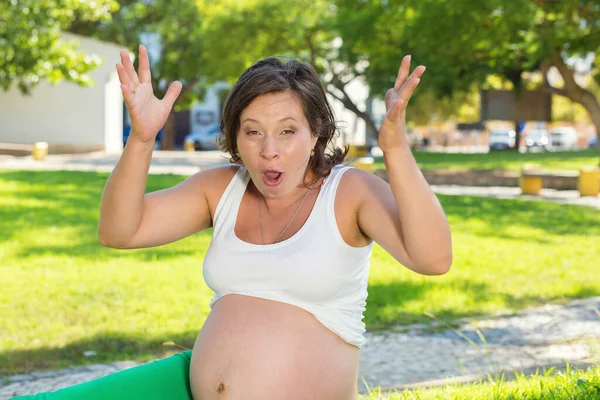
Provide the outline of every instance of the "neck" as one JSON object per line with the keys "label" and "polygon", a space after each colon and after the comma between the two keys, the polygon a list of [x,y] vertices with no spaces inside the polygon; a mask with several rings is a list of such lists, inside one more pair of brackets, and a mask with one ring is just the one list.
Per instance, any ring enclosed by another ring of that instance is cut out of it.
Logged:
{"label": "neck", "polygon": [[286,209],[295,207],[301,201],[309,195],[311,190],[315,188],[315,185],[309,185],[305,186],[298,186],[296,190],[283,197],[271,199],[265,198],[257,189],[259,200],[265,208],[269,213],[275,212],[282,211]]}

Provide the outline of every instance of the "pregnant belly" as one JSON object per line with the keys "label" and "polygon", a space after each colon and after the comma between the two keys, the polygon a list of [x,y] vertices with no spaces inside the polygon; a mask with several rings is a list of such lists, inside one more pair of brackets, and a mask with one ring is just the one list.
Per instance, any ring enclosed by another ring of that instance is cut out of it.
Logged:
{"label": "pregnant belly", "polygon": [[285,399],[356,400],[358,368],[358,348],[347,343],[320,323],[313,315],[299,308],[283,303],[239,295],[226,295],[216,302],[199,335],[194,346],[190,370],[191,387],[195,400],[232,399],[238,400],[245,399]]}

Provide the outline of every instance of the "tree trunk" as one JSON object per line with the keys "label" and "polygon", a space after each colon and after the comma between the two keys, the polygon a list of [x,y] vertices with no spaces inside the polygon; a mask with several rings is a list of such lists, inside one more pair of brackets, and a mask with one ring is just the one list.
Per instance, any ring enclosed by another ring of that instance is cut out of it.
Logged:
{"label": "tree trunk", "polygon": [[596,129],[596,134],[598,138],[598,143],[597,148],[599,159],[598,165],[600,166],[600,105],[598,101],[595,96],[591,93],[586,91],[586,95],[583,96],[583,100],[580,104],[587,110],[594,125]]}
{"label": "tree trunk", "polygon": [[161,143],[161,150],[175,150],[176,123],[175,113],[172,109],[167,120],[164,127]]}
{"label": "tree trunk", "polygon": [[515,147],[516,148],[512,149],[518,153],[520,148],[521,138],[521,131],[519,128],[519,121],[515,121],[515,135],[516,133],[515,142]]}
{"label": "tree trunk", "polygon": [[352,112],[364,121],[366,125],[366,133],[376,139],[378,138],[378,131],[376,126],[373,120],[369,114],[359,109],[357,105],[353,102],[346,92],[345,89],[345,85],[337,77],[333,77],[331,84],[342,93],[342,96],[335,92],[331,90],[326,90],[330,95],[339,100],[343,104],[345,108]]}
{"label": "tree trunk", "polygon": [[[582,105],[589,114],[596,129],[596,135],[600,137],[600,104],[594,94],[590,91],[578,85],[575,80],[573,70],[571,70],[559,54],[552,59],[551,64],[555,66],[564,80],[564,88],[557,88],[550,86],[547,82],[547,69],[543,69],[546,88],[551,93],[560,95],[568,98],[573,101]],[[600,142],[598,148],[598,155],[600,156]],[[600,158],[599,159],[599,167],[600,165]]]}

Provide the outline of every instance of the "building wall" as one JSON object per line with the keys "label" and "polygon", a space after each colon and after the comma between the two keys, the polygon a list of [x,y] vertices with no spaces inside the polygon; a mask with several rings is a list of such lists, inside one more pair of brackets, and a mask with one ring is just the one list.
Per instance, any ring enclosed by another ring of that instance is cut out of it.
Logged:
{"label": "building wall", "polygon": [[81,87],[75,84],[63,81],[55,85],[42,81],[29,96],[24,95],[15,87],[6,92],[0,91],[0,143],[32,144],[39,141],[48,142],[50,152],[62,152],[97,151],[118,152],[122,150],[123,123],[122,96],[115,65],[120,62],[119,52],[122,48],[115,44],[103,42],[70,34],[64,34],[65,40],[77,40],[80,44],[80,49],[89,54],[94,54],[100,57],[102,61],[101,65],[89,74],[95,83],[92,87]]}

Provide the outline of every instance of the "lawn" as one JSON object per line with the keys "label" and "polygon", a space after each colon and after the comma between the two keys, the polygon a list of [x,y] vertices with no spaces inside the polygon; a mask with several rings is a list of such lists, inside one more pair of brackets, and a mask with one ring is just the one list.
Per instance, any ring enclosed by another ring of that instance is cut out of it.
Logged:
{"label": "lawn", "polygon": [[[0,300],[0,376],[46,368],[129,359],[143,361],[167,355],[182,348],[190,348],[209,311],[208,305],[211,293],[202,280],[202,259],[210,239],[210,231],[159,248],[127,251],[104,248],[97,243],[96,230],[100,197],[107,174],[79,172],[0,171],[0,275],[3,279]],[[453,268],[447,275],[435,277],[420,276],[401,266],[379,248],[375,246],[371,267],[368,302],[365,322],[370,330],[432,320],[425,313],[446,321],[461,317],[482,315],[502,310],[515,310],[544,303],[600,295],[600,281],[597,277],[600,264],[600,213],[595,209],[546,203],[467,197],[440,196],[452,226],[455,258]],[[148,191],[171,186],[183,180],[183,176],[149,176]],[[95,356],[85,357],[83,351],[95,351]],[[172,342],[182,347],[164,346],[164,342]]]}
{"label": "lawn", "polygon": [[[426,170],[444,169],[459,170],[520,170],[522,165],[526,163],[533,163],[540,164],[546,171],[565,170],[578,170],[583,167],[597,167],[600,162],[597,149],[590,149],[579,151],[536,153],[517,153],[513,151],[499,151],[488,153],[463,154],[422,152],[414,152],[415,158],[421,169]],[[384,168],[383,159],[379,158],[375,160],[375,168]]]}
{"label": "lawn", "polygon": [[460,385],[451,385],[439,388],[410,391],[383,393],[379,390],[373,390],[369,396],[363,396],[360,400],[481,400],[596,400],[600,398],[600,367],[590,368],[586,370],[571,370],[567,364],[566,370],[558,373],[552,369],[537,373],[531,376],[526,376],[515,374],[515,379],[505,380],[505,376],[493,377],[487,381]]}

